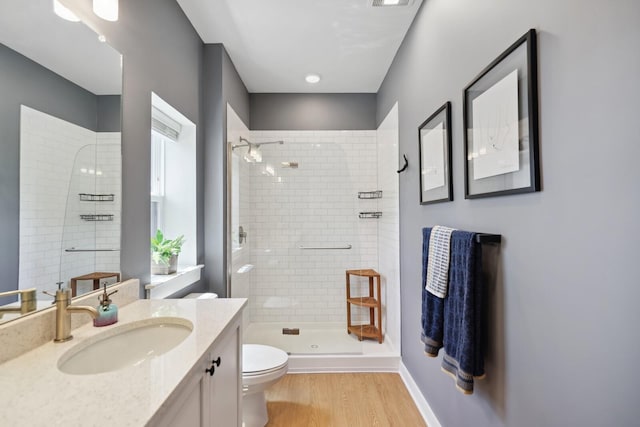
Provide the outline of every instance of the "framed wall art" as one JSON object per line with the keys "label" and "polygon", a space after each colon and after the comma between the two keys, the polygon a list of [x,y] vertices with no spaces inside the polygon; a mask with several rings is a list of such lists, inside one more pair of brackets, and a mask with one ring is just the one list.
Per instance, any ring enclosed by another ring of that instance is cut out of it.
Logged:
{"label": "framed wall art", "polygon": [[422,123],[418,128],[419,140],[420,182],[420,204],[429,204],[454,200],[453,198],[451,147],[451,103],[447,102]]}
{"label": "framed wall art", "polygon": [[474,79],[463,91],[463,113],[465,168],[465,198],[479,198],[540,191],[540,177],[538,139],[538,116],[536,31],[531,29],[497,58]]}

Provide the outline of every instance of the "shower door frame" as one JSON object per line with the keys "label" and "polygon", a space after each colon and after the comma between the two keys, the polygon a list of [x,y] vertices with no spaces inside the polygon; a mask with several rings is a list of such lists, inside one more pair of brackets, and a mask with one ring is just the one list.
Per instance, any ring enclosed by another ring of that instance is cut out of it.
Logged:
{"label": "shower door frame", "polygon": [[[232,218],[233,200],[232,196],[233,174],[233,157],[232,142],[228,140],[225,145],[226,161],[225,165],[226,189],[225,195],[226,199],[225,221],[226,227],[225,233],[226,261],[226,297],[231,299],[232,279],[232,266],[233,262],[232,245],[232,239],[231,235],[232,231]],[[227,138],[228,130],[225,125],[225,141]],[[227,103],[227,108],[231,107]]]}

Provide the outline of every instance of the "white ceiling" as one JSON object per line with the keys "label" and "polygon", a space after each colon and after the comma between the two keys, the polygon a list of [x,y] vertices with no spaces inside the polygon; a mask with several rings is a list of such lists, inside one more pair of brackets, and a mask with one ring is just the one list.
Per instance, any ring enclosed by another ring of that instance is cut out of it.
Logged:
{"label": "white ceiling", "polygon": [[[253,93],[272,92],[326,92],[377,92],[398,49],[422,1],[414,0],[412,5],[401,7],[371,7],[369,0],[177,0],[194,27],[205,43],[223,43],[248,90]],[[308,73],[321,74],[321,83],[312,86],[303,80]]]}
{"label": "white ceiling", "polygon": [[107,44],[99,42],[97,34],[82,23],[65,21],[54,14],[51,0],[31,0],[9,1],[1,0],[0,5],[0,42],[5,45],[91,92],[97,95],[107,95],[120,94],[122,75],[120,54]]}

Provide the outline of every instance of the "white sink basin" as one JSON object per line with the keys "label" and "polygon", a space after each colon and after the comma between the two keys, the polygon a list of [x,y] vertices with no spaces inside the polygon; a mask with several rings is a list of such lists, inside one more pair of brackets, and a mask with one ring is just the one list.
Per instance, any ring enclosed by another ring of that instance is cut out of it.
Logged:
{"label": "white sink basin", "polygon": [[193,331],[193,324],[185,319],[174,317],[158,317],[143,320],[112,328],[85,341],[75,346],[65,353],[58,361],[58,367],[63,373],[80,375],[93,374],[115,371],[126,367],[139,365],[145,361],[165,353],[172,349],[182,342]]}

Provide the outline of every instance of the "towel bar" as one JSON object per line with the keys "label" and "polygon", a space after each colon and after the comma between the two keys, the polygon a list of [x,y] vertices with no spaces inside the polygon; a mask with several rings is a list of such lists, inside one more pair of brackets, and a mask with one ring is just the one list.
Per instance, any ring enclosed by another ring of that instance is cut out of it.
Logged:
{"label": "towel bar", "polygon": [[72,248],[69,248],[65,249],[65,252],[112,252],[121,251],[118,249],[80,249]]}
{"label": "towel bar", "polygon": [[501,235],[499,234],[477,233],[475,237],[476,242],[482,244],[501,243]]}
{"label": "towel bar", "polygon": [[320,249],[324,250],[325,249],[329,250],[338,249],[351,249],[353,245],[350,244],[343,246],[333,246],[335,247],[325,246],[321,247],[307,246],[299,245],[299,249],[307,250],[312,249]]}

